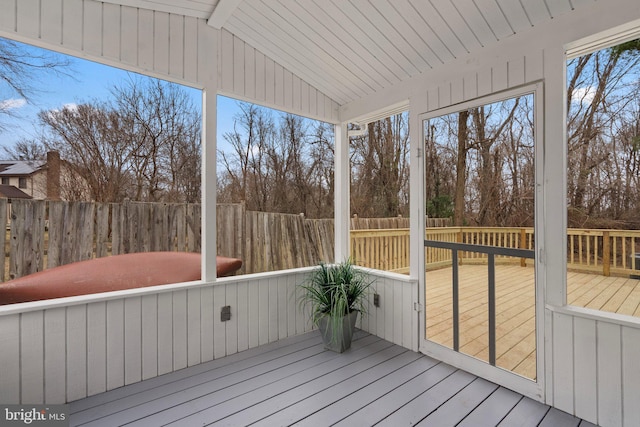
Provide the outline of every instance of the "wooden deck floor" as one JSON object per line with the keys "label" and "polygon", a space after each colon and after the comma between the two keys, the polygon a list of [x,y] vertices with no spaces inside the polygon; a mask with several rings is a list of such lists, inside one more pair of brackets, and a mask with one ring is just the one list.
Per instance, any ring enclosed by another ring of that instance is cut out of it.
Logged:
{"label": "wooden deck floor", "polygon": [[371,335],[359,333],[350,350],[340,355],[324,350],[318,332],[313,332],[256,348],[71,403],[70,426],[172,425],[179,426],[214,425],[240,426],[251,425],[278,426],[292,425],[309,426],[361,426],[384,425],[392,426],[415,424],[429,426],[593,426],[584,421],[423,355],[405,349]]}
{"label": "wooden deck floor", "polygon": [[[535,379],[536,370],[535,355],[535,305],[534,270],[530,267],[497,265],[496,270],[496,365],[526,377]],[[460,351],[486,361],[488,354],[487,265],[462,265],[459,270],[460,316]],[[640,280],[572,272],[568,272],[568,304],[611,312],[636,316],[640,316]],[[452,315],[451,268],[427,272],[426,308],[427,324],[427,338],[448,347],[452,347]]]}

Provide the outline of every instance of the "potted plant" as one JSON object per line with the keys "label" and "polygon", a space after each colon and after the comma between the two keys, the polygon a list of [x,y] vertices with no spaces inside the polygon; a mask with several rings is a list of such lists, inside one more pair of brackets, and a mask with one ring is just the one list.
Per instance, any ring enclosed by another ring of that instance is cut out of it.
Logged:
{"label": "potted plant", "polygon": [[300,299],[301,305],[310,305],[312,323],[318,327],[322,335],[325,348],[341,353],[350,347],[358,312],[366,314],[366,293],[372,282],[368,275],[363,271],[356,268],[350,259],[341,263],[328,265],[323,263],[313,270],[305,282],[301,284],[302,292]]}

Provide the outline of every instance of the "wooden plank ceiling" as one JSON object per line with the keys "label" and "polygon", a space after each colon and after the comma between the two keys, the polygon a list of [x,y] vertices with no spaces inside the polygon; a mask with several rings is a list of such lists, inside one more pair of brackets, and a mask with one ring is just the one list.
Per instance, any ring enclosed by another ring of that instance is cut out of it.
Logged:
{"label": "wooden plank ceiling", "polygon": [[[479,50],[595,0],[106,0],[107,2],[210,19],[212,25],[224,28],[276,61],[342,105],[393,85],[405,79],[426,72],[454,59]],[[217,7],[222,16],[212,17]]]}

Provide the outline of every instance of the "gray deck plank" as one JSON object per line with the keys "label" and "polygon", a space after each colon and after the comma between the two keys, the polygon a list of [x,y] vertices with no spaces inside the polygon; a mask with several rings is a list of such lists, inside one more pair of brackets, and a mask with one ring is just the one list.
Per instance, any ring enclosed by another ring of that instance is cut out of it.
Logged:
{"label": "gray deck plank", "polygon": [[[95,425],[120,425],[140,420],[145,425],[160,425],[183,417],[196,411],[203,410],[215,404],[220,403],[293,374],[307,372],[309,368],[333,360],[342,361],[338,354],[325,350],[321,342],[315,346],[274,359],[264,363],[252,366],[247,369],[238,370],[235,374],[217,378],[213,381],[199,383],[193,387],[170,393],[141,405],[132,406],[126,405],[127,409],[109,415],[98,422],[84,424],[88,426]],[[392,345],[382,340],[368,336],[353,343],[354,350],[370,345],[375,346],[388,347]],[[173,391],[169,385],[168,390]]]}
{"label": "gray deck plank", "polygon": [[477,378],[448,400],[436,410],[420,421],[417,425],[428,426],[456,426],[468,413],[472,411],[494,392],[498,387],[497,385],[481,378]]}
{"label": "gray deck plank", "polygon": [[559,410],[555,408],[551,408],[547,413],[540,423],[538,427],[576,427],[580,424],[581,420],[565,412]]}
{"label": "gray deck plank", "polygon": [[539,402],[533,400],[529,398],[523,397],[518,403],[497,426],[509,427],[512,426],[533,427],[538,425],[545,416],[549,410],[549,407]]}
{"label": "gray deck plank", "polygon": [[285,425],[298,424],[301,419],[306,417],[306,414],[312,414],[323,408],[327,407],[339,400],[348,396],[357,395],[358,390],[377,381],[380,377],[385,377],[412,362],[416,360],[415,353],[407,351],[384,361],[383,362],[344,380],[327,388],[320,390],[300,401],[261,420],[254,424],[256,426],[263,426],[268,427],[276,425]]}
{"label": "gray deck plank", "polygon": [[[471,374],[453,369],[444,371],[433,368],[419,382],[411,384],[410,387],[401,387],[395,390],[391,399],[381,399],[377,402],[380,406],[371,409],[371,414],[367,411],[359,411],[337,425],[354,425],[361,417],[367,420],[374,421],[371,425],[377,422],[381,425],[393,426],[406,423],[414,424],[436,409],[443,403],[476,378]],[[412,390],[417,384],[422,390],[416,397],[408,402],[402,399],[406,390]]]}
{"label": "gray deck plank", "polygon": [[499,387],[493,393],[458,424],[458,427],[495,427],[518,403],[522,399],[521,395],[503,387]]}
{"label": "gray deck plank", "polygon": [[292,353],[299,350],[319,345],[322,339],[315,334],[303,334],[254,348],[225,357],[166,374],[103,393],[85,398],[71,403],[70,408],[72,412],[80,412],[122,399],[126,399],[142,392],[186,379],[191,379],[211,371],[243,362],[242,367],[252,366],[248,363],[256,364],[265,361],[279,358],[284,354]]}
{"label": "gray deck plank", "polygon": [[342,354],[325,351],[317,331],[263,346],[74,402],[70,403],[70,425],[101,426],[140,425],[146,426],[175,425],[263,425],[330,426],[412,425],[418,423],[429,425],[492,426],[528,426],[593,427],[593,425],[426,356],[408,350],[363,332],[358,332],[350,350]]}
{"label": "gray deck plank", "polygon": [[390,358],[402,354],[393,346],[337,369],[331,367],[323,372],[319,371],[313,378],[301,383],[294,383],[293,387],[289,386],[287,391],[278,394],[268,393],[272,397],[221,420],[213,424],[217,426],[229,426],[233,427],[256,422],[267,416],[282,410],[295,403],[335,384],[350,378],[359,372],[370,368]]}
{"label": "gray deck plank", "polygon": [[[336,423],[360,409],[362,402],[377,402],[377,400],[409,381],[441,363],[428,357],[419,357],[419,358],[386,376],[380,378],[363,388],[332,403],[331,405],[313,413],[298,422],[295,426],[300,427],[328,426]],[[449,365],[443,365],[439,368],[446,367]],[[374,403],[371,405],[378,405]]]}

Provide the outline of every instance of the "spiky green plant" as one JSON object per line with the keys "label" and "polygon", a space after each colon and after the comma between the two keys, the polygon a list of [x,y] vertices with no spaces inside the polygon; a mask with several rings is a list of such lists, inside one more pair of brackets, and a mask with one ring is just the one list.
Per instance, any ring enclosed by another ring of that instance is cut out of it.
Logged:
{"label": "spiky green plant", "polygon": [[365,315],[367,309],[366,298],[366,293],[372,282],[368,274],[362,270],[356,269],[352,261],[348,259],[342,263],[329,265],[322,263],[312,271],[305,282],[300,285],[303,291],[300,296],[299,302],[303,306],[309,305],[311,309],[311,320],[316,326],[322,317],[329,316],[330,329],[336,332],[340,330],[342,322],[341,318],[355,310]]}

